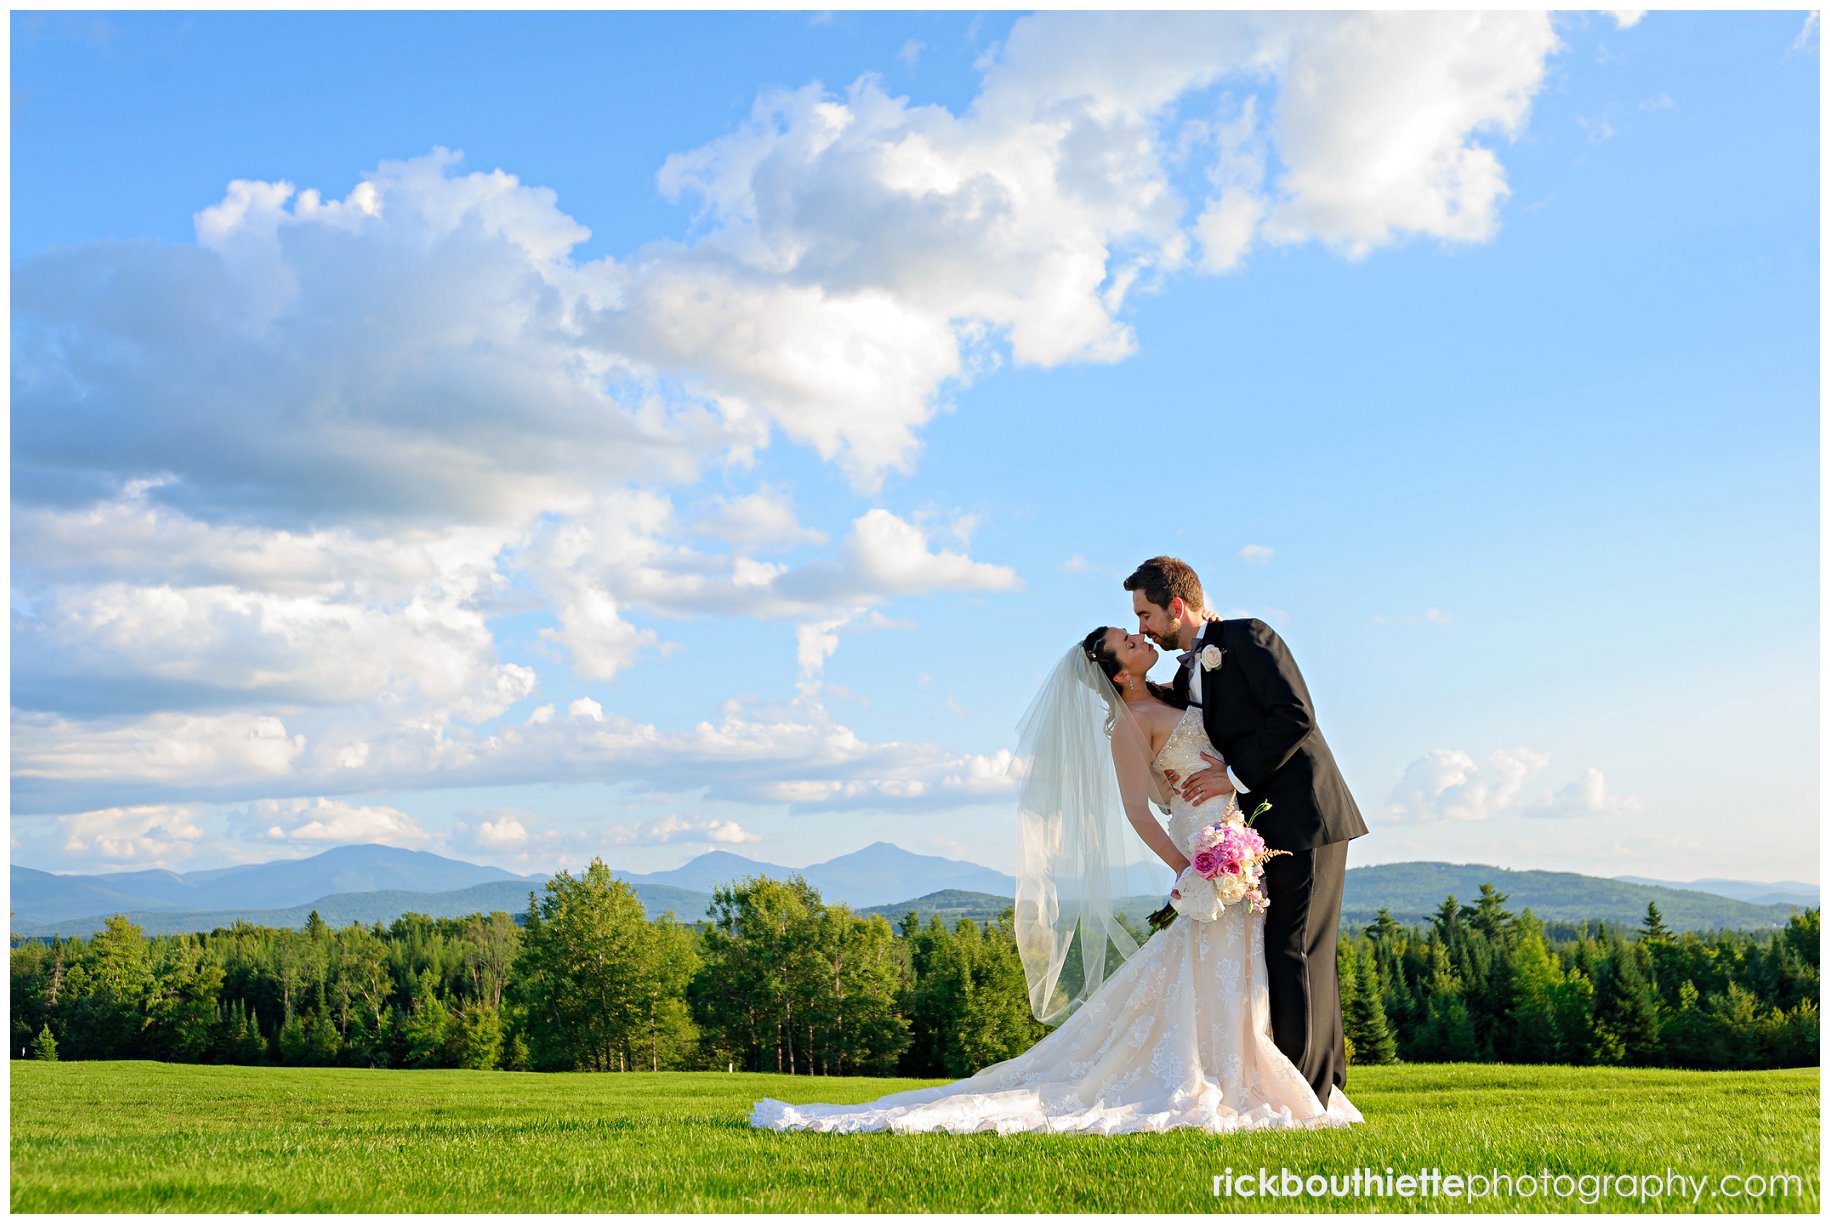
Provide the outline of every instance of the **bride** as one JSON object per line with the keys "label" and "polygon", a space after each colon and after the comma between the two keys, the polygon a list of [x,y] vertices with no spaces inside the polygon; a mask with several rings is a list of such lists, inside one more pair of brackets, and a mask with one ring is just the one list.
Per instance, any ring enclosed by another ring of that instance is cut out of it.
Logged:
{"label": "bride", "polygon": [[[1363,1118],[1337,1088],[1326,1105],[1272,1039],[1264,951],[1264,917],[1238,902],[1221,907],[1212,883],[1189,868],[1194,836],[1237,806],[1235,796],[1197,808],[1174,791],[1173,780],[1201,770],[1214,752],[1196,708],[1180,710],[1171,691],[1146,679],[1159,654],[1143,636],[1103,627],[1090,633],[1059,662],[1023,721],[1018,762],[1027,769],[1022,786],[1016,916],[1018,942],[1036,1018],[1059,1027],[1025,1052],[952,1084],[891,1094],[861,1105],[756,1103],[749,1124],[776,1130],[1118,1133],[1193,1128],[1212,1132],[1346,1126]],[[1181,917],[1140,947],[1114,915],[1113,902],[1136,891],[1125,859],[1140,842],[1178,874],[1171,902]],[[1150,811],[1152,799],[1169,813],[1167,828]]]}

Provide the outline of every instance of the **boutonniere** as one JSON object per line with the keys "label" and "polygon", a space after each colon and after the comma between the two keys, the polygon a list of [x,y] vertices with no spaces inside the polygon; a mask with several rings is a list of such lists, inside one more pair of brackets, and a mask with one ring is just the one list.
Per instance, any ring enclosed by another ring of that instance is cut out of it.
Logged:
{"label": "boutonniere", "polygon": [[1204,670],[1210,671],[1217,670],[1222,666],[1224,657],[1224,650],[1214,645],[1207,645],[1200,651],[1198,658]]}

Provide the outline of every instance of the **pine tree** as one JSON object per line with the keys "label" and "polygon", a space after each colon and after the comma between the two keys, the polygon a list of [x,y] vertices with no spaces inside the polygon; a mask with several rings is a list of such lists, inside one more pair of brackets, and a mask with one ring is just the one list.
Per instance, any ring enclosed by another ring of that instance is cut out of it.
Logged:
{"label": "pine tree", "polygon": [[1507,926],[1514,916],[1502,908],[1508,898],[1508,894],[1500,893],[1489,883],[1483,883],[1469,922],[1470,927],[1482,934],[1497,948],[1504,947],[1508,941]]}
{"label": "pine tree", "polygon": [[31,1044],[32,1058],[39,1061],[54,1062],[59,1061],[57,1043],[47,1024],[43,1027]]}
{"label": "pine tree", "polygon": [[1649,901],[1646,914],[1641,923],[1641,937],[1643,941],[1669,941],[1672,933],[1664,926],[1661,914],[1655,901]]}
{"label": "pine tree", "polygon": [[1379,973],[1370,944],[1362,944],[1359,950],[1350,1015],[1345,1017],[1348,1037],[1353,1041],[1355,1061],[1362,1065],[1388,1064],[1397,1061],[1395,1040],[1389,1027],[1382,1000],[1383,993]]}
{"label": "pine tree", "polygon": [[294,1010],[286,1020],[276,1035],[275,1044],[279,1062],[286,1066],[305,1066],[309,1060],[308,1044],[302,1013]]}
{"label": "pine tree", "polygon": [[450,1066],[453,1061],[447,1054],[455,1030],[451,1012],[438,993],[431,969],[421,971],[403,1033],[406,1045],[405,1065],[424,1068]]}
{"label": "pine tree", "polygon": [[1604,938],[1596,968],[1594,1013],[1599,1057],[1605,1062],[1633,1065],[1654,1065],[1660,1060],[1658,1007],[1656,997],[1638,963],[1639,948],[1623,939]]}

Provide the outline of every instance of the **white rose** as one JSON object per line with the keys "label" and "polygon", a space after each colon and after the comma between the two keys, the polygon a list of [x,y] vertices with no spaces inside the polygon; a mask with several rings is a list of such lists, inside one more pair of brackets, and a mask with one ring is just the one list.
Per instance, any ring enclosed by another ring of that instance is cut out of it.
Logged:
{"label": "white rose", "polygon": [[1191,868],[1185,870],[1174,885],[1181,897],[1171,899],[1171,904],[1181,916],[1204,922],[1212,921],[1218,918],[1225,908],[1215,889],[1215,883],[1200,875]]}
{"label": "white rose", "polygon": [[1200,652],[1199,659],[1203,668],[1210,671],[1218,669],[1221,665],[1223,658],[1223,651],[1215,645],[1207,645]]}
{"label": "white rose", "polygon": [[1241,875],[1224,873],[1215,880],[1217,895],[1222,902],[1229,904],[1238,902],[1243,899],[1247,890],[1247,884]]}

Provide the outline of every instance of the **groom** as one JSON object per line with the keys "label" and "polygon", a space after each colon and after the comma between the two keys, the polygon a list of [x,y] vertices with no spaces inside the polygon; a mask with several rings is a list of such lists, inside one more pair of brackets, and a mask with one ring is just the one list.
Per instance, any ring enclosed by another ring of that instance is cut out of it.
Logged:
{"label": "groom", "polygon": [[1264,918],[1272,1035],[1280,1050],[1303,1072],[1324,1107],[1345,1078],[1345,1053],[1336,968],[1336,944],[1348,841],[1368,831],[1317,725],[1306,685],[1286,645],[1270,627],[1257,619],[1223,620],[1207,610],[1200,581],[1190,566],[1173,557],[1145,560],[1126,581],[1142,631],[1161,646],[1183,652],[1173,689],[1201,709],[1205,732],[1226,760],[1178,781],[1181,794],[1195,804],[1237,789],[1240,809],[1249,814],[1267,800],[1272,808],[1254,825],[1270,848],[1291,851],[1267,860],[1263,877],[1270,903]]}

